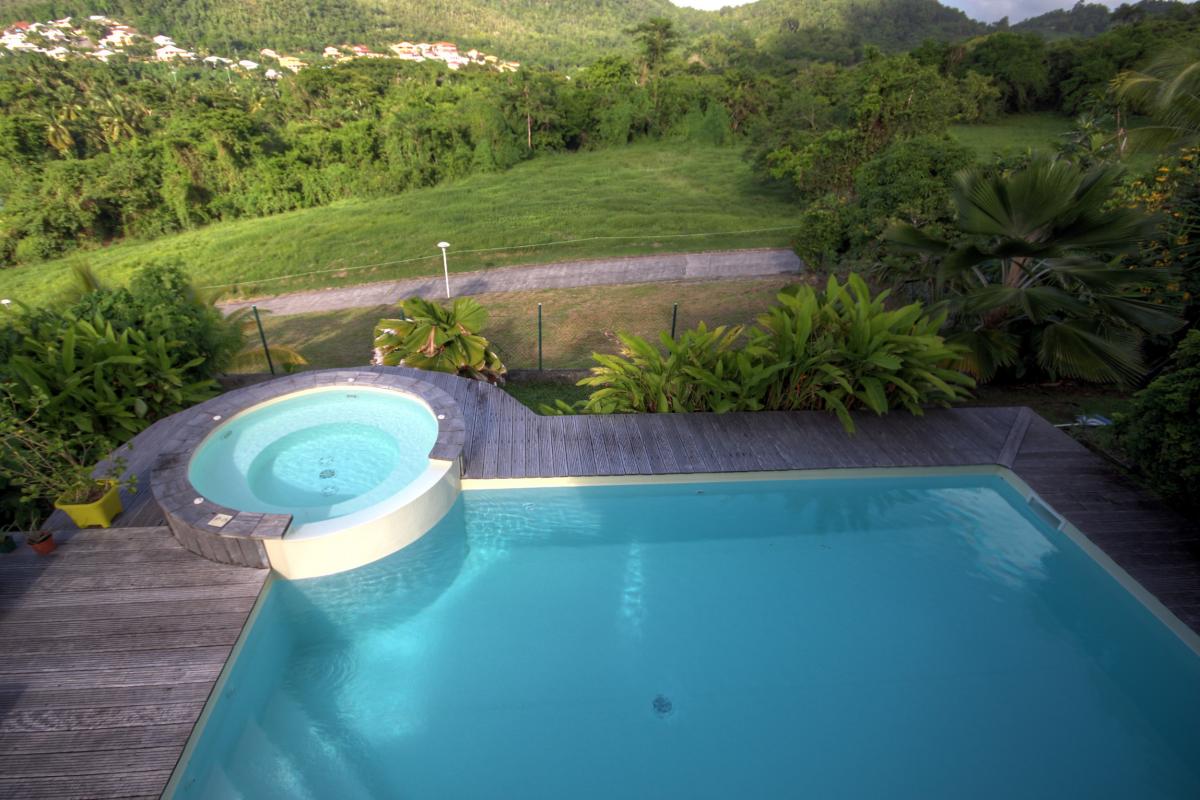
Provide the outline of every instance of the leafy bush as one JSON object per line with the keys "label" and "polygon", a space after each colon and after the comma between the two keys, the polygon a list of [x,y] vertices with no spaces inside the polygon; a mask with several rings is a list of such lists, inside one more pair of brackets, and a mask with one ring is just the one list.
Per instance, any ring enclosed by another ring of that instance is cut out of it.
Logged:
{"label": "leafy bush", "polygon": [[1134,396],[1131,412],[1118,416],[1116,431],[1121,446],[1137,467],[1161,494],[1187,508],[1200,510],[1200,330],[1192,330],[1181,343],[1172,358],[1171,367]]}
{"label": "leafy bush", "polygon": [[153,262],[144,265],[135,273],[128,287],[112,289],[102,287],[86,269],[79,271],[79,277],[85,291],[80,300],[70,308],[70,314],[81,319],[92,319],[99,316],[119,333],[128,330],[138,330],[151,338],[160,337],[176,343],[178,362],[192,364],[186,370],[187,380],[195,381],[210,378],[226,368],[242,342],[241,326],[227,319],[193,288],[179,264]]}
{"label": "leafy bush", "polygon": [[120,330],[98,314],[89,319],[46,312],[27,314],[18,311],[6,330],[7,356],[0,365],[0,378],[17,414],[37,415],[37,425],[81,442],[99,440],[109,443],[123,443],[156,419],[213,396],[216,383],[208,378],[196,380],[189,376],[203,365],[199,356],[186,361],[185,341],[147,333],[137,327]]}
{"label": "leafy bush", "polygon": [[587,400],[575,407],[561,403],[547,412],[579,411],[587,413],[734,411],[821,409],[835,412],[848,432],[855,431],[850,411],[866,408],[880,415],[899,406],[919,415],[926,404],[946,405],[965,398],[973,380],[948,366],[963,355],[960,350],[946,344],[937,332],[945,318],[929,315],[916,303],[894,310],[885,308],[886,292],[873,298],[864,280],[852,274],[844,286],[831,276],[823,293],[806,286],[791,287],[778,295],[778,304],[760,318],[739,349],[744,331],[740,327],[707,329],[704,325],[683,334],[677,342],[661,334],[662,350],[637,337],[621,336],[622,350],[618,355],[593,354],[598,364],[578,385],[598,387]]}
{"label": "leafy bush", "polygon": [[487,322],[487,312],[478,302],[470,298],[457,298],[449,309],[432,302],[414,297],[400,303],[405,319],[381,319],[375,330],[375,363],[391,366],[401,365],[426,370],[450,373],[477,380],[485,380],[492,383],[503,383],[506,369],[485,338],[478,333]]}
{"label": "leafy bush", "polygon": [[768,382],[763,407],[782,410],[823,409],[835,411],[848,431],[855,430],[848,412],[865,408],[879,415],[899,406],[919,416],[924,405],[947,405],[966,398],[975,381],[949,366],[961,356],[961,350],[945,343],[938,332],[946,318],[927,314],[921,304],[913,303],[894,310],[885,308],[886,291],[874,297],[861,277],[851,274],[844,286],[831,276],[822,294],[807,286],[792,287],[779,294],[779,304],[760,317],[748,350],[758,362],[779,369]]}

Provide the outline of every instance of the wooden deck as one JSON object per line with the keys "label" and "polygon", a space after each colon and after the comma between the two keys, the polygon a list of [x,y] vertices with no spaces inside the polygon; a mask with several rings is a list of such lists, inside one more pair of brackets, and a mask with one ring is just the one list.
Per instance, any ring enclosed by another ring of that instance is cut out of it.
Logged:
{"label": "wooden deck", "polygon": [[159,797],[269,573],[211,563],[179,547],[165,527],[78,531],[66,534],[55,553],[41,558],[25,547],[0,557],[0,773],[0,798],[41,798]]}
{"label": "wooden deck", "polygon": [[[72,533],[69,521],[57,515],[51,520],[67,539],[54,556],[40,560],[28,551],[0,557],[0,751],[0,797],[150,797],[159,794],[265,579],[266,572],[214,564],[181,549],[160,526],[162,519],[148,492],[148,472],[175,423],[170,417],[140,434],[127,454],[131,468],[141,476],[143,490],[126,498],[125,529]],[[420,376],[450,393],[460,405],[468,429],[463,458],[466,478],[657,474],[829,468],[1001,465],[1012,469],[1192,628],[1200,631],[1200,529],[1123,481],[1108,464],[1025,408],[973,408],[932,411],[920,419],[897,412],[885,418],[860,417],[858,435],[847,437],[834,417],[819,413],[790,413],[540,417],[494,387],[442,375],[396,370]]]}

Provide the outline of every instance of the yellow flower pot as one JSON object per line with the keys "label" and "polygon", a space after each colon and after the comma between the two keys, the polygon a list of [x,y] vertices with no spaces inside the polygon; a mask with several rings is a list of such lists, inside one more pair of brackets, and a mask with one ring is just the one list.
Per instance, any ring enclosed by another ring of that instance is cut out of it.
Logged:
{"label": "yellow flower pot", "polygon": [[114,481],[107,481],[109,488],[99,499],[91,503],[81,504],[67,504],[56,500],[55,507],[67,513],[76,525],[81,528],[96,526],[106,528],[110,527],[112,520],[123,510],[118,483]]}

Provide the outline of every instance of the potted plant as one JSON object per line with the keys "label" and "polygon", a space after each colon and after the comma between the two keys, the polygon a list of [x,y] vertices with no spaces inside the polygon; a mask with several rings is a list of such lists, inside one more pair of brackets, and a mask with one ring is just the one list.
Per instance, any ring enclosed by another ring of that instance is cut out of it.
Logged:
{"label": "potted plant", "polygon": [[80,528],[98,525],[109,528],[113,519],[123,510],[119,492],[121,488],[134,489],[137,480],[132,476],[122,478],[127,462],[120,457],[110,459],[100,467],[93,467],[94,457],[111,447],[104,439],[68,440],[58,432],[45,430],[36,426],[32,417],[23,419],[14,414],[6,414],[0,421],[0,465],[20,489],[23,501],[30,504],[51,504],[67,513]]}
{"label": "potted plant", "polygon": [[42,527],[42,519],[40,515],[31,510],[18,520],[18,527],[23,530],[26,543],[39,555],[46,556],[57,548],[52,532]]}

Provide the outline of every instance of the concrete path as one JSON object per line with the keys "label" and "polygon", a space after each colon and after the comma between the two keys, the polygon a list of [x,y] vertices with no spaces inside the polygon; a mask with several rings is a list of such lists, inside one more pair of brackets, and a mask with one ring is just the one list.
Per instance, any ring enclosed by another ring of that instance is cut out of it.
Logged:
{"label": "concrete path", "polygon": [[[553,263],[534,266],[519,266],[450,274],[452,296],[474,295],[486,293],[690,280],[712,280],[741,279],[798,273],[804,268],[799,258],[788,249],[751,249]],[[278,315],[389,305],[410,297],[441,298],[445,296],[444,280],[440,272],[425,278],[370,283],[356,286],[284,294],[252,301],[254,305]],[[251,305],[248,300],[218,304],[226,314]]]}

